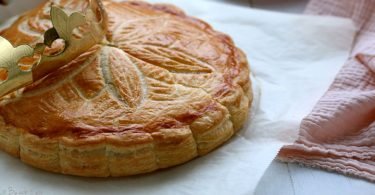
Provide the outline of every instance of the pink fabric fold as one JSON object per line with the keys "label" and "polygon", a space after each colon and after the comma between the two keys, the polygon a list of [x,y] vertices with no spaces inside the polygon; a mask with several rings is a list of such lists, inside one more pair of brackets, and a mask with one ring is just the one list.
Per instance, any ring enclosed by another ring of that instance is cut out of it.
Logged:
{"label": "pink fabric fold", "polygon": [[341,70],[328,90],[308,116],[301,123],[299,139],[293,144],[283,147],[278,156],[281,161],[299,163],[306,166],[316,167],[351,175],[367,179],[371,181],[375,181],[375,0],[311,0],[306,10],[306,14],[330,15],[351,18],[358,29],[358,32],[349,58]]}

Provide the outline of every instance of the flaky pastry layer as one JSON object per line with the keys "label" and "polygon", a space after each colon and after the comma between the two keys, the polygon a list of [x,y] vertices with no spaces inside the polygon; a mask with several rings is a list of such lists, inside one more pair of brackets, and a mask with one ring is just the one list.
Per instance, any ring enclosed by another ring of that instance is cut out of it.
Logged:
{"label": "flaky pastry layer", "polygon": [[[151,4],[139,1],[129,1],[120,3],[104,1],[109,20],[109,29],[105,42],[94,47],[66,66],[41,81],[2,99],[0,109],[1,118],[0,127],[0,148],[10,154],[35,167],[49,171],[65,174],[92,177],[125,176],[150,172],[184,163],[196,157],[204,155],[221,145],[242,127],[248,116],[248,110],[252,101],[252,93],[247,60],[243,52],[235,46],[230,37],[214,30],[206,23],[198,19],[187,16],[183,11],[171,5]],[[48,8],[52,1],[48,1],[37,8],[21,16],[12,26],[0,33],[16,46],[21,44],[40,41],[40,34],[51,26],[48,16]],[[82,9],[86,6],[84,1],[72,0],[55,0],[54,3],[73,10]]]}

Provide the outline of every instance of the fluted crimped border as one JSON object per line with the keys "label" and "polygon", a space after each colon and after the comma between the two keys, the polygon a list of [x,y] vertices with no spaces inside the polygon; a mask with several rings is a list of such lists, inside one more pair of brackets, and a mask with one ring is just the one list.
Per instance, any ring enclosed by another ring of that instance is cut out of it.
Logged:
{"label": "fluted crimped border", "polygon": [[[234,46],[236,62],[242,70],[233,81],[233,90],[225,96],[215,98],[218,109],[206,113],[187,126],[175,129],[160,129],[153,133],[130,131],[120,134],[100,134],[86,138],[78,139],[67,137],[40,137],[27,131],[5,123],[2,117],[0,117],[0,149],[20,159],[24,162],[35,167],[45,170],[58,173],[90,177],[126,176],[150,172],[184,163],[192,159],[206,154],[219,146],[229,139],[244,123],[248,117],[248,111],[253,98],[247,60],[245,54]],[[151,6],[162,11],[185,18],[208,28],[212,29],[208,24],[198,19],[186,16],[184,12],[173,6],[156,4],[152,5],[142,2],[144,6]],[[230,37],[222,33],[211,30],[221,37],[231,45],[235,45]]]}

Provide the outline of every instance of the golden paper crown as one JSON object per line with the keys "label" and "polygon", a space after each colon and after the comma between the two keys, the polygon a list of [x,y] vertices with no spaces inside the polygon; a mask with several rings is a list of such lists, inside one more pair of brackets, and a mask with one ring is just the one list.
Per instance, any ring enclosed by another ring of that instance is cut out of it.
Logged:
{"label": "golden paper crown", "polygon": [[[54,71],[67,64],[89,49],[103,40],[107,29],[107,17],[103,6],[100,0],[89,0],[89,8],[83,13],[79,12],[75,12],[68,16],[63,10],[52,4],[50,14],[53,27],[44,33],[44,42],[36,44],[34,48],[27,45],[22,45],[14,48],[10,42],[4,38],[0,36],[0,97],[9,94],[9,93],[26,86],[44,77]],[[62,52],[55,55],[45,55],[44,52],[47,47],[51,47],[52,43],[58,39],[65,40],[65,46]],[[39,61],[28,70],[21,69],[18,62],[25,57],[31,57],[37,54],[40,55]],[[77,27],[85,28],[80,34],[80,36],[75,36],[72,31],[79,28]]]}

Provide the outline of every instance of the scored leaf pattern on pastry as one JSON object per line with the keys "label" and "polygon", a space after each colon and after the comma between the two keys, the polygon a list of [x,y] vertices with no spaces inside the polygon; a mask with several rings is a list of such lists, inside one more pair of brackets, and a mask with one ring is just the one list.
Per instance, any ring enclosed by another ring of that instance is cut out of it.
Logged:
{"label": "scored leaf pattern on pastry", "polygon": [[[99,177],[131,175],[150,172],[157,169],[170,167],[206,154],[226,141],[244,124],[251,99],[251,92],[246,57],[235,46],[229,37],[212,29],[209,25],[197,19],[186,15],[174,6],[162,4],[149,4],[143,1],[131,0],[120,3],[102,0],[109,14],[109,28],[104,41],[85,51],[77,58],[62,68],[7,99],[0,99],[0,124],[5,128],[0,128],[0,148],[22,159],[26,163],[50,171],[67,174]],[[42,42],[38,39],[50,23],[47,15],[51,2],[72,11],[83,10],[86,0],[50,0],[43,5],[27,13],[7,29],[0,34],[10,40],[16,46],[23,43]]]}
{"label": "scored leaf pattern on pastry", "polygon": [[182,52],[174,51],[171,49],[159,46],[141,45],[131,45],[127,47],[125,46],[120,47],[131,55],[151,64],[164,68],[174,73],[211,73],[212,69],[209,65],[186,54]]}
{"label": "scored leaf pattern on pastry", "polygon": [[[110,124],[125,125],[124,123],[145,123],[150,118],[182,114],[188,110],[194,110],[211,101],[217,90],[217,86],[225,85],[222,67],[226,67],[230,50],[227,43],[220,40],[211,40],[220,38],[203,24],[190,23],[186,21],[181,21],[162,11],[139,11],[137,5],[130,3],[117,4],[109,3],[105,6],[109,14],[109,31],[107,35],[108,42],[96,46],[96,48],[82,55],[56,74],[51,75],[27,88],[20,99],[8,100],[2,113],[16,113],[20,115],[32,112],[37,116],[42,116],[43,120],[38,124],[33,122],[31,118],[21,122],[15,120],[15,124],[25,128],[36,129],[41,126],[48,130],[58,129],[59,122],[53,123],[45,122],[58,119],[72,126],[79,124],[102,125]],[[15,31],[20,32],[19,39],[13,41],[17,44],[36,38],[34,34],[39,30],[27,34],[22,30],[18,31],[11,28],[19,28],[26,22],[33,23],[44,14],[39,11],[29,13],[34,16],[21,19],[4,33]],[[58,20],[69,24],[69,17],[62,14]],[[63,29],[60,33],[66,36],[71,29]],[[45,23],[39,23],[39,26],[32,27],[38,29],[44,28]],[[169,113],[164,112],[172,107],[176,107]],[[63,109],[63,113],[58,112]],[[50,6],[47,2],[46,6]]]}
{"label": "scored leaf pattern on pastry", "polygon": [[109,62],[108,66],[110,67],[110,74],[113,76],[112,81],[114,85],[117,89],[119,94],[127,104],[129,107],[134,108],[140,103],[142,96],[142,88],[145,86],[142,86],[142,82],[140,73],[132,62],[123,51],[115,48],[109,48],[110,52],[108,58]]}

